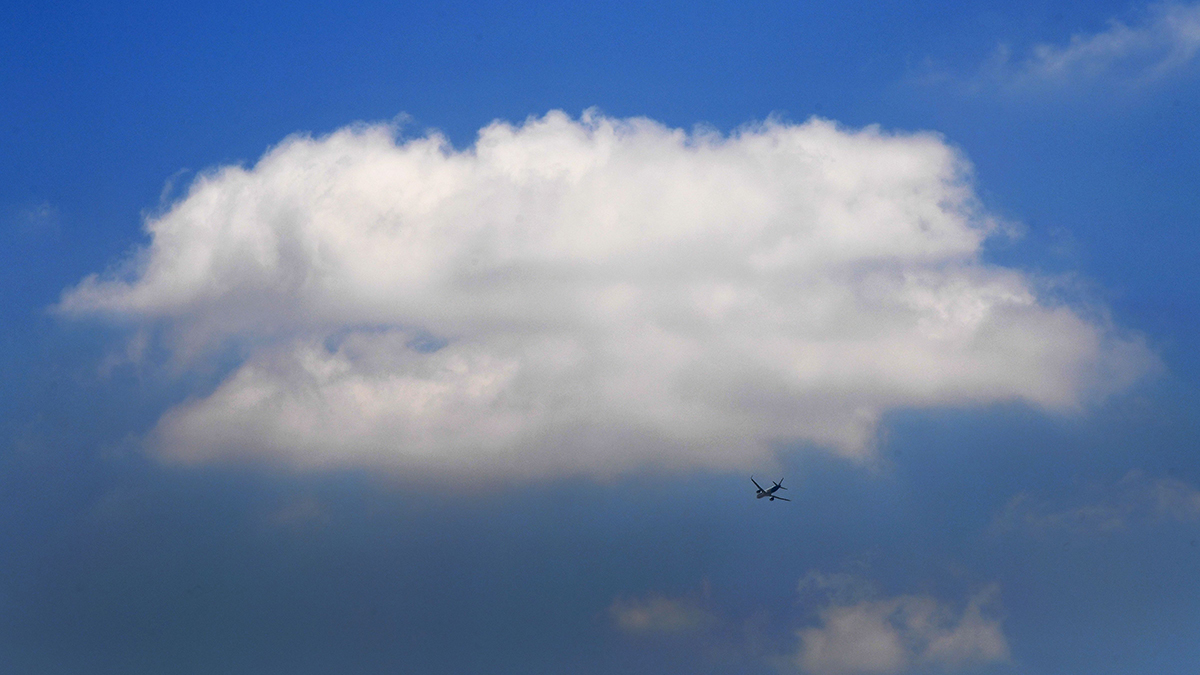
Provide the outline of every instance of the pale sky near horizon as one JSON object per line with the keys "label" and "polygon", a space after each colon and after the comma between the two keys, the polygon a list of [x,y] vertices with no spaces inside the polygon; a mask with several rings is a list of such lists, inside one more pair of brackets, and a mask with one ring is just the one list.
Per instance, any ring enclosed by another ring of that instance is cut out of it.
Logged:
{"label": "pale sky near horizon", "polygon": [[[1200,274],[1200,5],[1185,3],[690,3],[567,7],[532,2],[455,4],[7,6],[0,17],[0,285],[0,670],[25,673],[809,673],[1190,673],[1200,661]],[[783,481],[790,502],[755,500],[750,479]]]}

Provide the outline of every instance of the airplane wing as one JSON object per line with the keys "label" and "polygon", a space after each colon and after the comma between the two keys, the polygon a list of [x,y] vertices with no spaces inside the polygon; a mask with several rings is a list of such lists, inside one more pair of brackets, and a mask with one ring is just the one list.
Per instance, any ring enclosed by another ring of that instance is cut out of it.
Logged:
{"label": "airplane wing", "polygon": [[793,500],[775,495],[772,495],[773,499],[776,499],[789,502]]}
{"label": "airplane wing", "polygon": [[762,489],[760,485],[755,481],[754,480],[752,476],[751,479],[751,480],[757,488],[761,491],[762,491]]}

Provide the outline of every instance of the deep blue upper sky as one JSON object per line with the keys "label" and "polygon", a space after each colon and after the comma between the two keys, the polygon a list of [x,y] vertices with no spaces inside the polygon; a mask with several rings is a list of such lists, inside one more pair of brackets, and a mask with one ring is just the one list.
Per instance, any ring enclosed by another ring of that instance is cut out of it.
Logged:
{"label": "deep blue upper sky", "polygon": [[[809,572],[851,575],[876,589],[852,599],[874,608],[898,598],[933,599],[957,618],[988,588],[999,589],[985,614],[1004,628],[1005,658],[909,661],[858,672],[1185,673],[1200,663],[1200,446],[1200,276],[1200,58],[1156,33],[1155,8],[1121,2],[825,3],[390,3],[342,5],[215,3],[11,4],[0,9],[0,561],[0,670],[32,673],[759,672],[768,667],[796,673],[797,631],[831,624],[819,613],[838,602],[796,590]],[[170,406],[211,391],[235,366],[239,355],[182,374],[162,365],[104,367],[132,330],[119,322],[66,320],[49,309],[84,276],[110,268],[147,240],[142,218],[179,198],[198,171],[255,160],[292,133],[326,134],[355,122],[400,119],[407,136],[438,128],[461,149],[489,122],[593,108],[616,118],[643,116],[684,130],[706,124],[726,133],[773,115],[797,123],[816,115],[853,128],[938,132],[972,162],[976,192],[986,209],[1018,225],[1023,237],[988,244],[986,260],[1074,284],[1067,301],[1144,338],[1163,363],[1162,373],[1076,413],[1061,416],[1015,403],[980,408],[896,410],[885,416],[880,465],[870,470],[804,447],[780,455],[792,504],[754,502],[742,473],[649,471],[605,480],[578,478],[435,487],[374,476],[369,469],[297,472],[253,466],[164,466],[141,451],[138,441]],[[1141,32],[1150,47],[1048,86],[1020,86],[1021,66],[1039,44],[1061,49],[1115,30],[1112,20]],[[684,630],[623,630],[619,611],[656,598],[696,620]],[[1145,75],[1174,47],[1185,55],[1153,77]],[[1163,5],[1196,16],[1195,5]],[[995,67],[1002,44],[1013,57]]]}

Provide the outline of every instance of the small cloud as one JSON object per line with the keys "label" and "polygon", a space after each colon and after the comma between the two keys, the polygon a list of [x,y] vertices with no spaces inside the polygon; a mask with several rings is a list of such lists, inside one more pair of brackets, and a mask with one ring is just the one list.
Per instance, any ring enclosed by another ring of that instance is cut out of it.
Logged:
{"label": "small cloud", "polygon": [[143,363],[150,345],[150,332],[144,328],[137,330],[124,341],[120,349],[111,351],[102,359],[97,371],[103,378],[111,375],[118,369],[125,366],[138,366]]}
{"label": "small cloud", "polygon": [[1060,95],[1068,91],[1097,87],[1109,90],[1114,88],[1137,89],[1181,72],[1193,64],[1200,49],[1200,4],[1166,3],[1148,6],[1137,21],[1130,23],[1111,18],[1103,30],[1091,33],[1075,33],[1064,43],[1040,43],[1026,49],[1015,49],[1006,43],[998,45],[986,62],[971,76],[962,77],[939,69],[938,65],[927,60],[914,80],[928,85],[959,84],[971,93],[996,92],[1012,95],[1051,94]]}
{"label": "small cloud", "polygon": [[818,595],[829,599],[839,604],[853,604],[863,599],[875,596],[878,592],[874,583],[858,575],[851,573],[824,573],[812,570],[801,579],[798,585],[798,591],[803,595]]}
{"label": "small cloud", "polygon": [[1148,17],[1141,23],[1131,27],[1115,20],[1111,21],[1107,30],[1091,35],[1074,35],[1067,46],[1038,45],[1024,65],[1023,72],[1025,76],[1048,81],[1061,80],[1074,77],[1096,77],[1113,74],[1135,80],[1157,78],[1192,62],[1200,48],[1200,4],[1165,4],[1152,7]]}
{"label": "small cloud", "polygon": [[86,519],[96,525],[107,525],[121,521],[133,514],[145,499],[146,495],[143,492],[125,487],[118,487],[105,493],[90,506],[86,512]]}
{"label": "small cloud", "polygon": [[266,514],[263,519],[264,524],[271,527],[293,530],[300,530],[321,527],[327,525],[330,521],[330,517],[324,504],[312,497],[303,497],[294,500],[273,511]]}
{"label": "small cloud", "polygon": [[[818,625],[799,630],[800,646],[794,662],[802,671],[814,675],[886,674],[929,668],[951,669],[1009,659],[1009,648],[998,618],[993,616],[999,590],[994,584],[971,596],[962,611],[956,611],[953,605],[926,595],[863,598],[849,603],[838,599],[836,593],[825,606],[818,610]],[[839,582],[834,585],[835,591],[845,586]]]}
{"label": "small cloud", "polygon": [[61,217],[59,209],[48,201],[43,201],[36,204],[26,206],[15,210],[10,217],[16,232],[23,237],[30,238],[58,238],[61,228]]}
{"label": "small cloud", "polygon": [[1176,479],[1165,477],[1153,479],[1140,470],[1133,470],[1113,485],[1092,489],[1089,498],[1074,506],[1056,505],[1048,501],[1040,501],[1025,493],[1021,493],[1012,498],[1001,513],[994,519],[993,530],[998,532],[1019,531],[1040,534],[1057,531],[1061,532],[1086,533],[1122,531],[1138,525],[1168,521],[1181,522],[1200,522],[1200,490]]}
{"label": "small cloud", "polygon": [[716,622],[715,616],[690,598],[669,598],[659,595],[651,595],[644,598],[617,598],[609,608],[610,615],[618,628],[624,632],[631,634],[678,634],[692,632],[706,627]]}

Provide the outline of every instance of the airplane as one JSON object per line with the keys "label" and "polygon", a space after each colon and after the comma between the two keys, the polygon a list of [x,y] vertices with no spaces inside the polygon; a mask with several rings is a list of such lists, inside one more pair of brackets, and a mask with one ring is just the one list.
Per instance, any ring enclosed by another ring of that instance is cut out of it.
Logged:
{"label": "airplane", "polygon": [[786,490],[787,488],[782,485],[782,479],[775,481],[773,487],[765,490],[751,477],[751,481],[757,487],[756,498],[759,499],[766,497],[771,501],[778,499],[784,501],[790,501],[792,500],[773,494],[778,490],[782,489]]}

